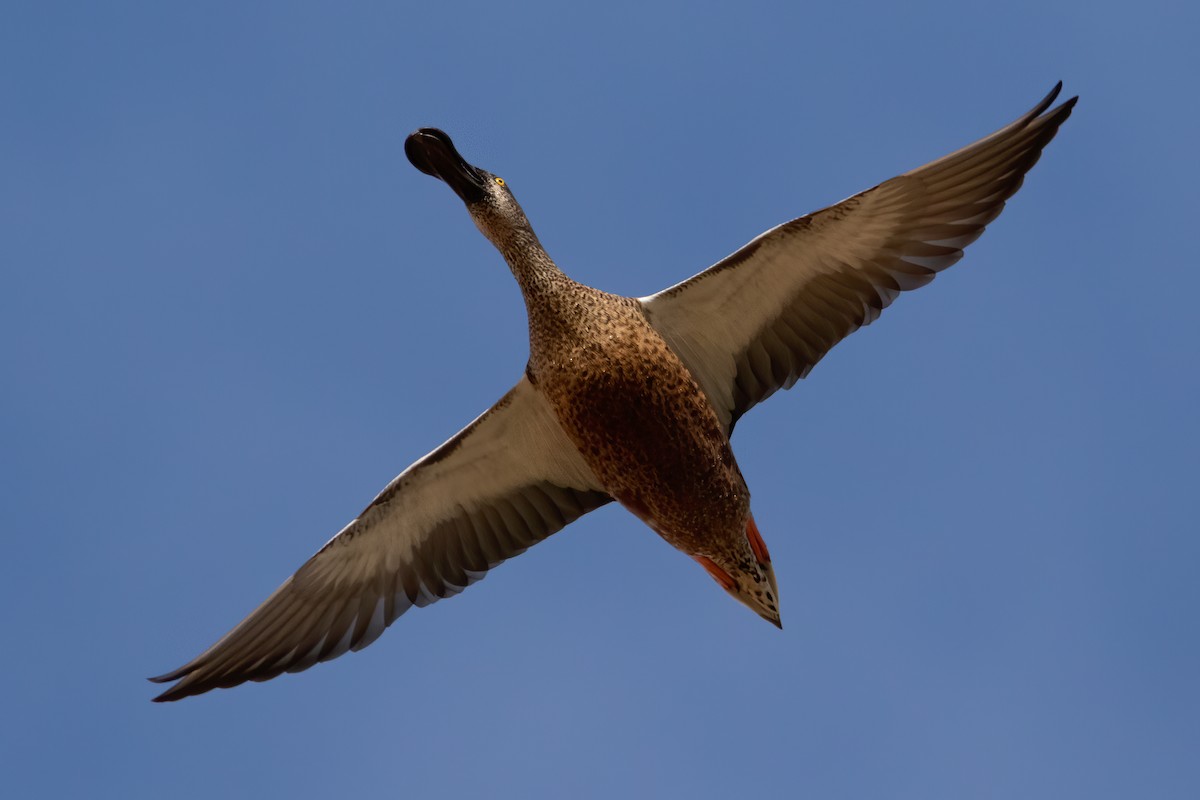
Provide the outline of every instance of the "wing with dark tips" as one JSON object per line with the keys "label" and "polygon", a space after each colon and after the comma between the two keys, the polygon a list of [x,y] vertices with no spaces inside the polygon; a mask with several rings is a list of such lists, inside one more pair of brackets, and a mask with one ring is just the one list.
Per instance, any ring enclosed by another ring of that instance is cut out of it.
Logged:
{"label": "wing with dark tips", "polygon": [[792,387],[840,340],[875,319],[901,292],[927,285],[937,273],[960,260],[966,247],[997,217],[1077,102],[1075,97],[1048,111],[1061,89],[1061,82],[1040,104],[1008,126],[966,148],[851,197],[836,205],[771,229],[714,266],[677,285],[642,300],[647,316],[694,374],[729,432],[741,415],[779,389]]}
{"label": "wing with dark tips", "polygon": [[561,428],[547,402],[524,377],[516,387],[468,427],[395,478],[359,516],[332,539],[250,615],[213,646],[181,668],[151,680],[177,683],[155,699],[166,702],[251,680],[264,681],[285,672],[296,672],[372,643],[405,610],[457,594],[493,568],[610,500]]}

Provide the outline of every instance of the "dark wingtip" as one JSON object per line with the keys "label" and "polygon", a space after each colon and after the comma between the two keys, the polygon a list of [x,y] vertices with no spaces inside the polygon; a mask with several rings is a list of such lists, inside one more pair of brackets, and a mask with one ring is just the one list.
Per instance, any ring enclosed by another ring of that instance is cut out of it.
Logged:
{"label": "dark wingtip", "polygon": [[164,683],[174,681],[183,677],[191,671],[192,664],[189,664],[170,672],[156,676],[147,678],[148,681],[155,683]]}
{"label": "dark wingtip", "polygon": [[1053,124],[1055,128],[1067,119],[1078,100],[1078,96],[1073,96],[1052,109],[1050,108],[1061,92],[1063,85],[1063,81],[1058,81],[1049,94],[1019,121],[1020,124],[1025,125],[1047,118],[1053,118]]}
{"label": "dark wingtip", "polygon": [[[178,687],[172,687],[152,698],[152,702],[159,703],[172,701],[179,698],[175,694]],[[149,680],[158,683],[164,682],[162,678],[150,678]]]}
{"label": "dark wingtip", "polygon": [[1079,96],[1073,96],[1060,104],[1045,114],[1045,116],[1053,118],[1053,124],[1055,129],[1068,119],[1079,99]]}
{"label": "dark wingtip", "polygon": [[[171,702],[206,690],[202,688],[194,688],[189,686],[186,680],[171,687],[152,699],[153,702]],[[148,681],[157,684],[167,683],[185,678],[192,672],[192,663],[173,671],[158,676],[148,677]]]}
{"label": "dark wingtip", "polygon": [[[1063,83],[1060,79],[1055,85],[1051,91],[1039,106],[1043,109],[1047,108],[1057,99],[1061,92],[1063,87]],[[1076,95],[1066,100],[1053,110],[1057,111],[1065,109],[1069,111],[1077,102],[1080,96]]]}
{"label": "dark wingtip", "polygon": [[1032,109],[1025,115],[1024,120],[1032,120],[1037,118],[1047,109],[1048,109],[1060,93],[1063,85],[1060,80],[1047,95]]}
{"label": "dark wingtip", "polygon": [[[194,695],[203,693],[214,687],[208,686],[191,686],[185,681],[175,685],[151,699],[155,703],[173,702]],[[150,681],[159,681],[155,678],[151,678]]]}

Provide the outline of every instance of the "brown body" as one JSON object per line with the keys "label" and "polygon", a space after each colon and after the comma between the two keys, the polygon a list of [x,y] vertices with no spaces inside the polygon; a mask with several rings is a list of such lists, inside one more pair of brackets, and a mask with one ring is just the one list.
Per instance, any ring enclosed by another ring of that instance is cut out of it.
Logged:
{"label": "brown body", "polygon": [[[562,296],[534,303],[529,377],[550,402],[562,426],[607,491],[675,547],[694,555],[715,556],[721,550],[720,533],[745,527],[749,512],[749,492],[714,410],[685,366],[648,322],[636,301],[571,283]],[[559,335],[538,336],[539,329],[557,327]]]}
{"label": "brown body", "polygon": [[526,374],[552,407],[560,424],[606,491],[674,547],[696,559],[728,591],[774,624],[779,626],[778,591],[768,554],[750,516],[750,495],[715,409],[689,370],[646,317],[642,304],[633,298],[603,292],[571,280],[551,260],[506,190],[496,204],[467,204],[475,223],[504,256],[521,288],[529,317],[530,353]]}

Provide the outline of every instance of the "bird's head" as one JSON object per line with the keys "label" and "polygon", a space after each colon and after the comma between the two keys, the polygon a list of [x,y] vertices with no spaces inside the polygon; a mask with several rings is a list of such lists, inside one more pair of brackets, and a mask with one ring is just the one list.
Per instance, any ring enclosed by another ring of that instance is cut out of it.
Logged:
{"label": "bird's head", "polygon": [[466,161],[458,152],[449,136],[437,128],[420,128],[408,136],[405,142],[405,152],[410,162],[420,171],[442,180],[462,199],[476,224],[484,235],[503,252],[516,239],[534,235],[532,229],[523,211],[503,179]]}

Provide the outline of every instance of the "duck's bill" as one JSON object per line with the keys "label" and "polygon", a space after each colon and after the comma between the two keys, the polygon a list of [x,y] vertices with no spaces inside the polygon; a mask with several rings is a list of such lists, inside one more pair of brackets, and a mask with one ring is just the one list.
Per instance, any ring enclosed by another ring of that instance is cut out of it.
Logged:
{"label": "duck's bill", "polygon": [[448,135],[436,128],[421,128],[408,136],[405,142],[405,153],[411,163],[420,171],[444,181],[468,204],[482,200],[486,195],[487,179],[480,171],[465,161],[457,151]]}

